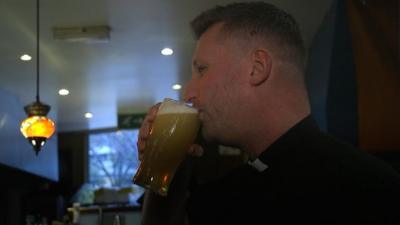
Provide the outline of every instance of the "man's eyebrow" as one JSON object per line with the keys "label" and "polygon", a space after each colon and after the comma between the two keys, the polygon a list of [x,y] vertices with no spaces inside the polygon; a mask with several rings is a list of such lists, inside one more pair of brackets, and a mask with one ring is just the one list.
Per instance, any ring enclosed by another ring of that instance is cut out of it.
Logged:
{"label": "man's eyebrow", "polygon": [[200,60],[193,60],[192,63],[193,68],[194,67],[198,67],[208,65],[206,63],[201,61],[202,60],[198,61]]}

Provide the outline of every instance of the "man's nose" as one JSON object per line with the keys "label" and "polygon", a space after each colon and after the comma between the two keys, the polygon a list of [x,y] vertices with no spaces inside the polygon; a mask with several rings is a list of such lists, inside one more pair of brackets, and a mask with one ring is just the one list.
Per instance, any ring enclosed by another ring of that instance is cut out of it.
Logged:
{"label": "man's nose", "polygon": [[195,84],[192,78],[186,85],[185,84],[183,98],[185,102],[194,103],[196,96]]}

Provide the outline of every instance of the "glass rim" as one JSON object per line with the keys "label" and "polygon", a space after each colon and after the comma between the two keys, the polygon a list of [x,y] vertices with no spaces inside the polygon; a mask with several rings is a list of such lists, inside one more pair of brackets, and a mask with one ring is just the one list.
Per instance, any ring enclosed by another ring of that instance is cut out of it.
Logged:
{"label": "glass rim", "polygon": [[187,106],[188,107],[193,108],[195,109],[193,105],[193,103],[189,102],[182,101],[170,98],[164,98],[162,102],[161,103],[161,104],[166,101],[168,101],[173,102],[178,104]]}

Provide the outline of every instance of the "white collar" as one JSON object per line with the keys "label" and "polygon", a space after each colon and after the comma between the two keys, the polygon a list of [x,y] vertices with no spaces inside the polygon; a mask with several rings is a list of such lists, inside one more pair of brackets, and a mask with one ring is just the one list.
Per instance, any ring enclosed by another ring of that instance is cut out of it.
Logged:
{"label": "white collar", "polygon": [[260,172],[261,172],[265,171],[268,167],[268,165],[264,163],[260,160],[257,157],[256,159],[252,161],[250,159],[248,162],[249,165],[253,167]]}

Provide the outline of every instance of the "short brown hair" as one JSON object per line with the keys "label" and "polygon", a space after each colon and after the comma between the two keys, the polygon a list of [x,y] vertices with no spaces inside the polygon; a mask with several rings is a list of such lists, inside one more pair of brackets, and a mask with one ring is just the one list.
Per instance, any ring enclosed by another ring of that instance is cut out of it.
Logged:
{"label": "short brown hair", "polygon": [[206,30],[217,23],[224,23],[223,30],[226,34],[236,33],[244,33],[250,37],[255,37],[268,38],[268,40],[274,40],[273,44],[282,48],[285,53],[285,57],[299,65],[302,69],[304,68],[305,50],[303,41],[299,27],[297,23],[291,15],[271,4],[264,2],[249,2],[245,3],[235,3],[224,6],[217,6],[209,10],[205,11],[195,18],[190,24],[196,39],[199,39]]}

